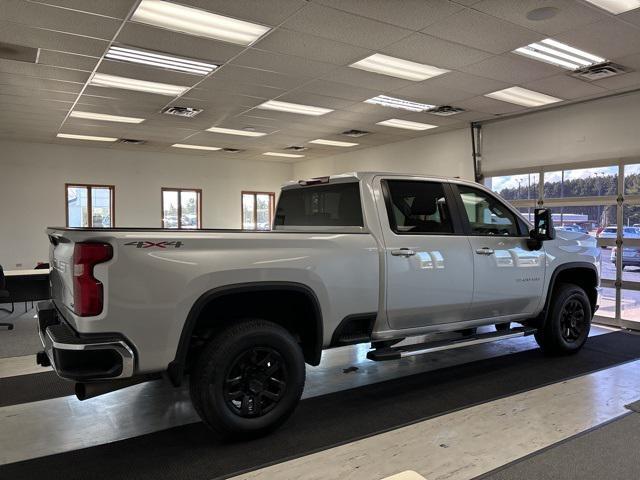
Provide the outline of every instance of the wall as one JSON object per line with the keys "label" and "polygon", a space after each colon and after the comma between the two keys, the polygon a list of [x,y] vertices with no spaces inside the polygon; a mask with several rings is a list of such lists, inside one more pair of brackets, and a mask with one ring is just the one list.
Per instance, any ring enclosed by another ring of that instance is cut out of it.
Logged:
{"label": "wall", "polygon": [[595,100],[483,125],[482,170],[485,173],[536,166],[596,160],[632,157],[640,155],[640,92]]}
{"label": "wall", "polygon": [[116,226],[160,227],[161,218],[160,187],[189,187],[202,189],[202,225],[206,228],[240,228],[241,190],[278,192],[282,183],[292,178],[292,166],[288,164],[228,159],[212,159],[211,157],[73,146],[10,142],[0,141],[0,265],[9,270],[22,263],[22,268],[31,268],[39,261],[44,261],[48,255],[48,243],[43,232],[46,226],[65,226],[64,185],[69,182],[115,185],[115,214]]}
{"label": "wall", "polygon": [[468,128],[456,130],[425,136],[381,146],[363,149],[323,158],[294,164],[294,178],[299,179],[361,170],[415,173],[450,176],[457,176],[473,180],[473,168],[470,132]]}

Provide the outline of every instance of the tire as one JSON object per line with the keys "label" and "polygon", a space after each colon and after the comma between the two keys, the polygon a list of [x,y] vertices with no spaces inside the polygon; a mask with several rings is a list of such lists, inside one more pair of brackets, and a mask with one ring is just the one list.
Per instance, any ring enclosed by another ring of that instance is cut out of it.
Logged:
{"label": "tire", "polygon": [[552,355],[572,354],[578,352],[587,340],[591,324],[592,314],[591,304],[585,292],[581,287],[571,284],[560,284],[555,289],[550,304],[547,318],[544,324],[535,334],[535,338],[538,344],[545,353]]}
{"label": "tire", "polygon": [[300,400],[305,382],[305,364],[301,348],[291,334],[279,325],[258,319],[240,321],[222,331],[208,342],[198,358],[190,382],[190,395],[195,408],[206,425],[219,436],[227,438],[252,438],[264,435],[280,426],[292,414]]}
{"label": "tire", "polygon": [[511,326],[511,322],[507,322],[503,323],[495,324],[495,327],[496,331],[501,332],[503,332],[509,330]]}

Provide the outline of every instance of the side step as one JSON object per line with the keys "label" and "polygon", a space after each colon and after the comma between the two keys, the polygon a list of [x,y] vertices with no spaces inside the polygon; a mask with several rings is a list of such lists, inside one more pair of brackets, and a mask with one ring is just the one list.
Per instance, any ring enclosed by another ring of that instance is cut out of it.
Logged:
{"label": "side step", "polygon": [[461,338],[427,342],[427,343],[416,344],[371,350],[367,354],[367,358],[374,361],[378,361],[395,360],[411,356],[464,347],[506,339],[531,335],[536,332],[536,328],[522,327],[517,327],[509,330],[484,333]]}

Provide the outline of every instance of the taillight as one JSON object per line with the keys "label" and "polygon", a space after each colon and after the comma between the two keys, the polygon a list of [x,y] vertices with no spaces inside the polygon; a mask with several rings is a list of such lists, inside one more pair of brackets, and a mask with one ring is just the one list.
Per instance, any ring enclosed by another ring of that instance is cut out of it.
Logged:
{"label": "taillight", "polygon": [[100,243],[76,243],[74,247],[73,264],[74,304],[74,312],[80,316],[94,316],[100,314],[103,308],[103,286],[101,282],[94,277],[93,270],[95,265],[105,262],[111,259],[113,255],[112,247],[108,244]]}

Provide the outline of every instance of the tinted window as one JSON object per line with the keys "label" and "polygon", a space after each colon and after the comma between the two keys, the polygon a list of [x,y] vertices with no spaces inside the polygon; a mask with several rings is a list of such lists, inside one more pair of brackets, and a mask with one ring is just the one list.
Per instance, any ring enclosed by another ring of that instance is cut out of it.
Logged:
{"label": "tinted window", "polygon": [[389,201],[387,205],[390,224],[394,232],[399,233],[452,233],[453,230],[442,184],[433,182],[411,181],[391,180],[386,182],[389,190]]}
{"label": "tinted window", "polygon": [[462,185],[458,185],[458,187],[470,226],[472,235],[490,235],[517,236],[519,233],[515,215],[504,205],[488,193],[469,187]]}
{"label": "tinted window", "polygon": [[275,217],[275,226],[363,226],[363,220],[359,188],[359,184],[355,182],[330,184],[289,189],[285,189],[281,193]]}

